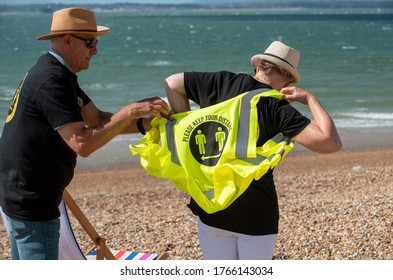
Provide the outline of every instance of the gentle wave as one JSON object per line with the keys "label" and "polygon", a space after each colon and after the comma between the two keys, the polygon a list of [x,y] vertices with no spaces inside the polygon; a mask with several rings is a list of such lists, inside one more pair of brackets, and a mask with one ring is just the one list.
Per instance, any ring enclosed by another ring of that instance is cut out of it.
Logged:
{"label": "gentle wave", "polygon": [[335,114],[333,118],[334,118],[335,123],[338,128],[374,128],[393,127],[393,113],[378,113],[372,112],[364,113],[356,112],[352,113],[350,112],[348,113],[343,113]]}
{"label": "gentle wave", "polygon": [[109,83],[93,83],[89,84],[83,85],[83,89],[88,92],[88,91],[105,90],[113,90],[111,91],[119,90],[124,88],[124,86],[123,84]]}
{"label": "gentle wave", "polygon": [[174,63],[170,61],[160,60],[156,61],[154,61],[146,62],[146,65],[149,66],[170,66],[174,65]]}
{"label": "gentle wave", "polygon": [[393,113],[374,113],[370,112],[372,113],[341,113],[342,116],[355,118],[358,119],[364,119],[381,120],[388,120],[392,121],[393,119]]}
{"label": "gentle wave", "polygon": [[2,86],[0,88],[0,98],[6,98],[4,99],[11,98],[14,94],[17,86],[13,87],[14,88]]}

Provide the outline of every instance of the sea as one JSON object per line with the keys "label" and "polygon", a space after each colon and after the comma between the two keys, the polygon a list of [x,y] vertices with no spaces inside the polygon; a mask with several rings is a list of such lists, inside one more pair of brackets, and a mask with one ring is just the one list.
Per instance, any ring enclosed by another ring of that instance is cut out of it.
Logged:
{"label": "sea", "polygon": [[[89,70],[78,73],[78,79],[81,87],[91,98],[99,108],[105,111],[115,112],[127,104],[152,96],[159,96],[165,99],[164,79],[174,73],[188,71],[216,71],[225,70],[253,74],[249,59],[255,54],[262,53],[272,41],[279,40],[301,51],[301,59],[298,69],[303,79],[296,85],[315,94],[334,120],[344,143],[344,150],[392,148],[393,134],[393,10],[383,9],[282,9],[209,10],[141,12],[127,11],[96,11],[97,23],[111,28],[111,33],[99,38],[98,53],[91,62]],[[25,74],[41,55],[49,50],[49,41],[36,41],[36,37],[49,33],[51,18],[50,13],[0,13],[0,134],[16,88]],[[78,169],[118,167],[139,162],[129,151],[128,145],[137,143],[142,135],[120,135],[87,159],[79,159]],[[308,107],[301,104],[292,104],[306,116],[312,117]]]}

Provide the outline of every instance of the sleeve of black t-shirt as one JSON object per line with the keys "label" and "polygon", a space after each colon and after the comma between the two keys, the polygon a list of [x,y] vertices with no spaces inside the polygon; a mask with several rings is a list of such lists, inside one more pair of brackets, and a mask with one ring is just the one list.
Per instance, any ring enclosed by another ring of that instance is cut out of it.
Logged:
{"label": "sleeve of black t-shirt", "polygon": [[38,106],[42,111],[49,122],[53,129],[57,129],[57,128],[72,122],[84,121],[81,114],[81,108],[85,105],[90,102],[89,97],[77,86],[65,82],[57,78],[53,78],[48,80],[43,84],[39,94],[37,94],[36,102]]}
{"label": "sleeve of black t-shirt", "polygon": [[288,102],[284,100],[280,100],[273,98],[263,98],[263,100],[259,102],[259,123],[261,128],[260,131],[261,135],[259,144],[262,144],[269,139],[274,136],[278,133],[282,133],[285,137],[293,138],[301,132],[304,128],[310,124],[310,119],[304,116]]}

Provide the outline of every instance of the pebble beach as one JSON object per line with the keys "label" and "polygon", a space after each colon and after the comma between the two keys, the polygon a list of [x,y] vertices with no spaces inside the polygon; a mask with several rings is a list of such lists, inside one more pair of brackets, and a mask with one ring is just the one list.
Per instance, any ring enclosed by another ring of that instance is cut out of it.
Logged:
{"label": "pebble beach", "polygon": [[[275,170],[275,177],[280,206],[280,229],[273,259],[282,260],[393,260],[393,149],[363,151],[343,151],[329,155],[321,155],[309,152],[289,154]],[[106,239],[109,248],[148,252],[167,252],[170,260],[198,260],[203,259],[199,244],[197,230],[197,218],[187,209],[188,196],[176,188],[171,182],[151,176],[138,164],[127,167],[102,170],[78,171],[67,189],[99,234]],[[72,215],[70,215],[75,234],[83,252],[93,244]],[[0,260],[10,259],[9,244],[4,225],[0,222]]]}

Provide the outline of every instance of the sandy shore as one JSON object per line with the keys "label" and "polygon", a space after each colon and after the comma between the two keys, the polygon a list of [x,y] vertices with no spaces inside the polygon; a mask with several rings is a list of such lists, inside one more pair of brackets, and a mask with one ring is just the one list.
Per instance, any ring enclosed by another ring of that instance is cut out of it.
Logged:
{"label": "sandy shore", "polygon": [[[393,150],[375,150],[373,151],[353,151],[341,152],[331,155],[320,155],[309,153],[290,154],[275,171],[277,188],[281,210],[279,238],[274,256],[275,259],[335,259],[346,260],[393,259]],[[188,199],[187,195],[176,189],[170,182],[152,177],[140,167],[132,167],[113,170],[86,172],[78,171],[68,190],[99,233],[106,238],[109,246],[113,248],[151,252],[167,251],[170,259],[203,259],[199,246],[196,224],[196,217],[192,215],[186,206]],[[0,259],[10,259],[9,244],[3,224],[0,223]],[[91,246],[91,242],[73,218],[73,225],[78,239],[83,250]]]}

